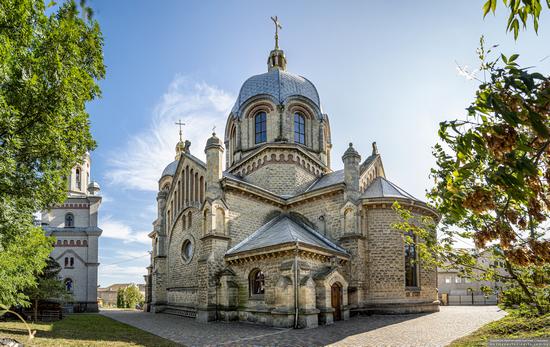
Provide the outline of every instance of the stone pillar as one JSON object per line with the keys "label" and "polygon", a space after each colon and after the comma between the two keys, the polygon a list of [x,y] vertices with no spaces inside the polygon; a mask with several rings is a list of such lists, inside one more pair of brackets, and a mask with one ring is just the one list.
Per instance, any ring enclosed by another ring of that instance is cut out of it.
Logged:
{"label": "stone pillar", "polygon": [[213,133],[212,136],[208,140],[205,148],[206,158],[206,181],[207,187],[206,194],[206,198],[213,199],[220,197],[222,193],[221,188],[220,181],[222,178],[222,163],[223,151],[224,151],[221,140]]}
{"label": "stone pillar", "polygon": [[359,154],[353,147],[353,143],[350,143],[348,148],[344,154],[342,158],[344,165],[344,181],[346,185],[346,199],[356,200],[360,197],[359,182],[359,172],[361,156]]}

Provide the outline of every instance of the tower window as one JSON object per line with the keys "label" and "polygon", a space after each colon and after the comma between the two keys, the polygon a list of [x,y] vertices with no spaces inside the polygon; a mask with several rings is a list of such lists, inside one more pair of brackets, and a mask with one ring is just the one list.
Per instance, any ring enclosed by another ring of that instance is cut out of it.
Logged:
{"label": "tower window", "polygon": [[68,228],[74,227],[74,217],[72,213],[67,213],[65,216],[65,227]]}
{"label": "tower window", "polygon": [[256,144],[266,142],[266,113],[264,112],[259,112],[255,117],[255,142]]}
{"label": "tower window", "polygon": [[304,116],[299,113],[295,113],[294,116],[294,142],[296,143],[305,144],[305,121]]}
{"label": "tower window", "polygon": [[81,175],[80,168],[76,168],[76,184],[78,189],[81,189]]}
{"label": "tower window", "polygon": [[416,252],[415,237],[411,232],[405,235],[413,239],[413,243],[409,244],[405,244],[405,282],[406,287],[418,287],[418,269]]}
{"label": "tower window", "polygon": [[265,291],[265,283],[264,274],[260,269],[256,269],[251,272],[249,277],[250,295],[263,295]]}

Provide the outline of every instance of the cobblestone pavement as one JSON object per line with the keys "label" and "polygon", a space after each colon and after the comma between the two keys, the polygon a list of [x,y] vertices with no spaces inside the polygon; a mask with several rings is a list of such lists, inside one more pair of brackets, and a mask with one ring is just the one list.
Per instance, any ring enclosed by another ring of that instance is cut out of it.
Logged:
{"label": "cobblestone pavement", "polygon": [[103,315],[171,340],[189,346],[357,346],[443,346],[460,337],[468,334],[486,323],[502,317],[506,314],[495,306],[449,306],[441,308],[440,312],[429,314],[395,315],[378,315],[355,317],[347,321],[341,321],[334,324],[313,329],[280,329],[245,323],[229,322],[221,322],[199,323],[192,319],[164,314],[155,314],[139,312],[111,310],[101,312]]}

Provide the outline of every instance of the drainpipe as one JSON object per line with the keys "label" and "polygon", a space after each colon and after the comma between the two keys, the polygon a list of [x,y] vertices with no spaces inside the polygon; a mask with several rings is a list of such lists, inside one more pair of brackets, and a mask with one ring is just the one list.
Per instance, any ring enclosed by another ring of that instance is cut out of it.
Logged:
{"label": "drainpipe", "polygon": [[298,242],[297,240],[295,244],[294,259],[294,300],[295,310],[294,329],[298,328],[298,318],[299,312],[298,301],[299,303],[298,296],[298,292],[299,288],[298,281],[298,257],[297,259],[298,253]]}

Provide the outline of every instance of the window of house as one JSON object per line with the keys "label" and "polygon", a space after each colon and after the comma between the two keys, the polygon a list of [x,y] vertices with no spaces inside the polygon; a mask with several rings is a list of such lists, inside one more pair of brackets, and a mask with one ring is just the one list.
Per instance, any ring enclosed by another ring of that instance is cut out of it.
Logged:
{"label": "window of house", "polygon": [[67,257],[65,257],[64,260],[64,266],[67,267],[68,267],[69,262],[69,258]]}
{"label": "window of house", "polygon": [[67,213],[65,216],[65,227],[68,228],[70,227],[74,227],[74,215],[71,213]]}
{"label": "window of house", "polygon": [[68,292],[72,292],[73,288],[73,280],[69,278],[66,278],[64,281],[65,288],[67,291]]}
{"label": "window of house", "polygon": [[193,246],[192,242],[188,239],[184,241],[182,245],[182,258],[186,263],[190,261],[192,259],[193,253]]}
{"label": "window of house", "polygon": [[70,267],[73,267],[74,265],[74,259],[72,256],[70,259]]}
{"label": "window of house", "polygon": [[259,112],[255,117],[255,142],[256,144],[266,142],[266,113],[264,112]]}
{"label": "window of house", "polygon": [[295,113],[294,116],[294,142],[296,143],[305,144],[305,120],[304,116],[299,113]]}
{"label": "window of house", "polygon": [[409,233],[405,236],[411,237],[413,240],[412,244],[405,243],[405,273],[406,287],[418,287],[418,276],[417,274],[418,270],[416,258],[417,258],[416,253],[415,237],[413,233]]}
{"label": "window of house", "polygon": [[250,274],[249,278],[249,282],[250,292],[251,296],[256,295],[263,295],[265,291],[264,273],[259,269],[254,269]]}
{"label": "window of house", "polygon": [[447,276],[445,279],[445,283],[448,284],[450,284],[452,281],[450,276]]}

